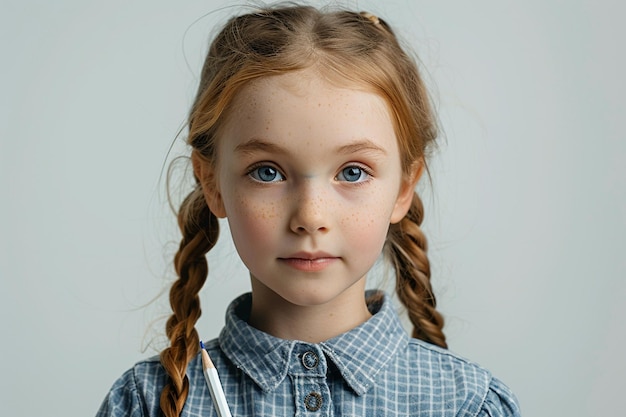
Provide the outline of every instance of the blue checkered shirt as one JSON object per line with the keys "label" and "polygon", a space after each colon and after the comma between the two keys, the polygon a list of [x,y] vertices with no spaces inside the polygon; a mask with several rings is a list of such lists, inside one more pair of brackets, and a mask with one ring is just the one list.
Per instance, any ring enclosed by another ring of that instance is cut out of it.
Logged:
{"label": "blue checkered shirt", "polygon": [[[236,299],[228,308],[225,327],[218,338],[205,345],[219,373],[233,416],[300,416],[304,417],[333,416],[426,416],[433,417],[456,416],[519,416],[519,409],[513,393],[486,370],[450,352],[419,340],[408,338],[388,297],[381,305],[369,306],[373,316],[365,323],[328,341],[316,344],[276,338],[249,326],[245,319],[249,313],[251,296],[247,294]],[[103,402],[97,416],[160,416],[159,397],[167,378],[157,356],[138,363],[117,380]],[[200,354],[190,362],[187,372],[189,380],[189,393],[181,416],[217,416],[203,375]]]}

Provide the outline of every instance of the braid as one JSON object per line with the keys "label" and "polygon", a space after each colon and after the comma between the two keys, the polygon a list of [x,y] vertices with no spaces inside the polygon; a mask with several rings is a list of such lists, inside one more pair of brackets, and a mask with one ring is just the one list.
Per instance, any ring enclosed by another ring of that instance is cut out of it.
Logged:
{"label": "braid", "polygon": [[169,377],[168,381],[161,393],[160,402],[161,409],[166,417],[179,417],[187,397],[189,386],[186,369],[190,359],[198,353],[199,339],[195,325],[201,314],[199,294],[208,274],[208,265],[205,255],[216,243],[219,232],[219,225],[217,219],[209,209],[204,199],[200,185],[185,198],[178,215],[178,221],[183,237],[174,259],[174,264],[178,277],[170,291],[170,304],[173,312],[166,324],[166,333],[170,341],[171,346],[165,349],[160,356],[161,362]]}
{"label": "braid", "polygon": [[391,225],[389,233],[387,251],[395,268],[396,276],[396,291],[400,301],[407,309],[409,317],[413,325],[412,336],[447,349],[446,339],[442,330],[444,323],[443,317],[436,309],[436,299],[430,283],[430,265],[426,254],[427,248],[426,239],[420,227],[424,214],[423,204],[417,193],[414,193],[411,206],[406,216],[397,224]]}

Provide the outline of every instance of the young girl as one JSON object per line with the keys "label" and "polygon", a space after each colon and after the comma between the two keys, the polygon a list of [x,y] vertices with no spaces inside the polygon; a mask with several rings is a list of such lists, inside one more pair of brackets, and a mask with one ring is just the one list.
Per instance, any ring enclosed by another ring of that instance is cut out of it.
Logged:
{"label": "young girl", "polygon": [[[197,95],[190,113],[188,142],[197,185],[181,205],[178,218],[183,237],[174,261],[178,277],[169,294],[173,312],[165,328],[171,344],[158,357],[137,363],[115,383],[99,410],[98,416],[217,416],[204,378],[195,323],[201,315],[199,293],[208,275],[206,255],[218,239],[218,218],[226,218],[239,255],[250,272],[252,292],[234,300],[227,311],[224,330],[205,346],[217,369],[233,416],[515,416],[520,414],[513,393],[486,370],[449,352],[431,285],[425,238],[420,228],[425,213],[414,188],[425,169],[427,152],[437,136],[430,103],[414,61],[402,50],[389,25],[372,14],[344,11],[321,12],[311,7],[285,6],[256,11],[230,20],[210,46]],[[387,294],[365,290],[365,276],[383,252],[395,270],[397,294],[413,324],[413,339],[406,335]]]}

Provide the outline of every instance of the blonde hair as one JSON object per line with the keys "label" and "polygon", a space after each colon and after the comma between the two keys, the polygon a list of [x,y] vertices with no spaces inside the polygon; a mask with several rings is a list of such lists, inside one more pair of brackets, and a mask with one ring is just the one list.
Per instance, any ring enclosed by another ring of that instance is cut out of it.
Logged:
{"label": "blonde hair", "polygon": [[[357,85],[379,94],[389,105],[399,145],[403,170],[407,176],[422,162],[438,135],[429,98],[415,62],[402,48],[393,32],[385,21],[373,15],[342,10],[322,11],[306,6],[289,5],[264,9],[231,19],[213,41],[204,64],[198,92],[190,112],[188,143],[208,164],[214,164],[216,156],[215,142],[235,95],[250,81],[262,77],[315,67],[330,80]],[[161,361],[170,378],[161,393],[161,408],[167,417],[179,416],[189,390],[186,369],[190,359],[197,354],[199,341],[194,325],[201,314],[199,294],[209,272],[205,254],[216,244],[219,232],[217,218],[208,209],[197,177],[195,188],[182,203],[177,217],[183,237],[174,261],[178,279],[170,290],[170,302],[173,312],[166,325],[170,346],[161,353]],[[396,293],[406,308],[413,327],[413,336],[446,348],[442,317],[436,309],[436,301],[431,286],[426,240],[420,227],[425,213],[420,198],[414,193],[412,205],[404,219],[390,227],[384,252],[394,267],[396,275]]]}

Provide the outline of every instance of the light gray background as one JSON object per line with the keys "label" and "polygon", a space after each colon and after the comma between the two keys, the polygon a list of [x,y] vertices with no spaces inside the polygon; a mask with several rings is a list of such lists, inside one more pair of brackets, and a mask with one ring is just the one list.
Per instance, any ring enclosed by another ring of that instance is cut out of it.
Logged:
{"label": "light gray background", "polygon": [[[624,109],[626,62],[623,52],[625,7],[619,1],[454,1],[346,1],[346,5],[383,15],[418,52],[429,71],[427,76],[437,101],[446,141],[433,163],[433,187],[424,187],[434,278],[452,349],[488,367],[518,393],[525,416],[578,416],[623,415],[625,308],[626,191]],[[227,3],[215,1],[42,1],[2,0],[0,15],[0,170],[0,242],[1,414],[15,416],[92,416],[115,378],[139,359],[153,354],[162,346],[163,317],[168,313],[166,296],[160,296],[173,276],[169,265],[178,237],[174,219],[167,207],[162,167],[184,151],[180,138],[166,162],[168,150],[183,122],[197,83],[197,76],[212,26],[236,10],[218,11],[194,24],[195,20]],[[231,298],[248,289],[247,279],[227,236],[211,256],[211,274],[203,294],[204,315],[198,326],[202,338],[213,338],[222,326],[224,309]]]}

